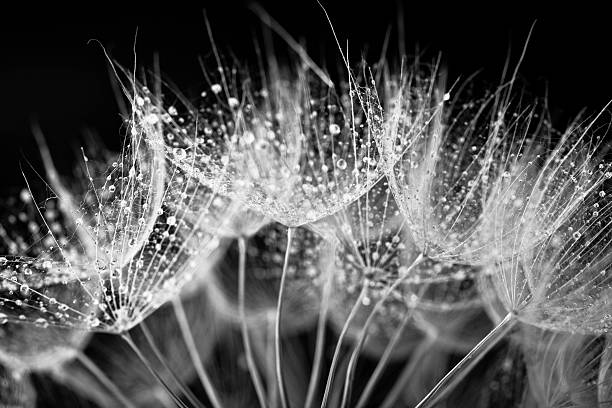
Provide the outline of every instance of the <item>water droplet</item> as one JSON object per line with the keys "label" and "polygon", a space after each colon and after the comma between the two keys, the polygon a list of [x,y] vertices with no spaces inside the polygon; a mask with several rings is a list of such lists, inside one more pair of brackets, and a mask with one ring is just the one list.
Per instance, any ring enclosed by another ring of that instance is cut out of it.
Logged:
{"label": "water droplet", "polygon": [[24,189],[22,189],[19,195],[20,196],[20,200],[25,203],[29,203],[31,200],[31,196],[28,190]]}
{"label": "water droplet", "polygon": [[109,192],[114,193],[116,189],[117,188],[113,185],[112,185],[110,186],[109,187]]}
{"label": "water droplet", "polygon": [[245,131],[242,136],[242,140],[243,140],[245,144],[252,144],[255,140],[255,136],[253,132],[249,131]]}
{"label": "water droplet", "polygon": [[577,240],[581,237],[581,233],[577,231],[572,234],[574,235],[572,235],[575,240]]}
{"label": "water droplet", "polygon": [[176,225],[177,221],[176,217],[174,216],[169,216],[167,219],[167,224],[170,226],[172,226]]}
{"label": "water droplet", "polygon": [[175,154],[176,159],[181,160],[185,159],[186,155],[187,155],[185,149],[179,148],[174,148],[173,150],[174,156]]}
{"label": "water droplet", "polygon": [[49,326],[49,322],[45,319],[43,318],[39,318],[34,321],[34,323],[35,325],[42,328],[46,328]]}
{"label": "water droplet", "polygon": [[338,168],[338,169],[343,170],[347,168],[347,162],[343,159],[339,159],[336,164]]}
{"label": "water droplet", "polygon": [[231,97],[228,99],[228,103],[230,107],[230,108],[234,109],[238,107],[240,104],[239,100],[237,98]]}
{"label": "water droplet", "polygon": [[329,126],[329,130],[331,135],[334,136],[340,134],[341,130],[339,126],[336,124],[332,124],[330,125]]}
{"label": "water droplet", "polygon": [[90,317],[88,323],[90,329],[93,329],[97,327],[101,324],[101,321],[96,317]]}
{"label": "water droplet", "polygon": [[219,94],[222,90],[222,89],[221,85],[217,84],[213,84],[211,87],[212,92],[216,94]]}
{"label": "water droplet", "polygon": [[148,114],[144,119],[145,123],[149,125],[155,125],[157,122],[158,124],[159,119],[158,115],[154,114]]}

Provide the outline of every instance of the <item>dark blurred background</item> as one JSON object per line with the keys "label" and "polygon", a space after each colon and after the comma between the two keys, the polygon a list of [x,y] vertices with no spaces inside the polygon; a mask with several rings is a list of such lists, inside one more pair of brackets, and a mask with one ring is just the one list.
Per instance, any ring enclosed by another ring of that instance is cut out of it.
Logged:
{"label": "dark blurred background", "polygon": [[[159,6],[150,2],[140,6],[52,6],[2,10],[0,29],[0,147],[4,155],[0,161],[3,186],[23,183],[19,163],[31,162],[37,168],[39,164],[36,146],[30,129],[33,119],[39,122],[61,167],[68,166],[86,131],[94,131],[112,148],[121,144],[121,122],[111,86],[108,64],[100,44],[121,64],[132,67],[135,32],[138,27],[136,49],[139,66],[150,67],[155,51],[160,55],[161,70],[181,88],[199,89],[205,83],[197,61],[198,55],[210,55],[211,49],[205,28],[202,10],[206,7],[217,43],[226,51],[230,49],[241,59],[241,54],[252,53],[254,33],[261,33],[261,22],[248,8],[248,2],[239,0],[204,1],[187,6],[172,2]],[[392,26],[390,47],[397,47],[397,21],[403,19],[406,47],[412,52],[416,46],[430,58],[441,52],[451,77],[466,76],[480,69],[492,79],[498,79],[509,51],[515,63],[525,42],[530,26],[537,20],[525,60],[520,71],[525,84],[536,95],[548,94],[550,105],[558,125],[562,126],[583,108],[590,112],[601,109],[612,96],[611,62],[609,56],[610,29],[603,8],[581,11],[559,7],[545,12],[516,5],[501,7],[447,7],[437,2],[398,2],[391,0],[341,2],[324,1],[342,43],[348,39],[351,54],[356,57],[367,48],[366,56],[371,63],[377,59],[387,28]],[[315,0],[299,1],[260,1],[261,5],[295,37],[304,41],[311,54],[331,71],[336,68],[337,50],[325,16]]]}

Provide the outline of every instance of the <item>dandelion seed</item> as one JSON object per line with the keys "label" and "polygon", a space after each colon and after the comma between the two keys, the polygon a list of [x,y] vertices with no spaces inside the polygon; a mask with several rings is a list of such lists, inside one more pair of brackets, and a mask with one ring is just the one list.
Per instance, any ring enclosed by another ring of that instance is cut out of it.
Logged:
{"label": "dandelion seed", "polygon": [[529,397],[542,406],[551,407],[578,406],[598,406],[597,397],[597,381],[591,381],[598,376],[598,366],[603,343],[595,338],[574,334],[548,332],[531,328],[526,328],[521,344],[527,364],[527,375],[529,387]]}
{"label": "dandelion seed", "polygon": [[[334,236],[340,241],[336,253],[336,268],[331,291],[337,295],[332,297],[330,305],[330,316],[340,333],[336,351],[346,335],[356,343],[349,366],[345,384],[343,402],[349,400],[351,382],[357,358],[362,348],[366,354],[380,356],[381,360],[359,400],[358,406],[365,404],[374,385],[388,360],[401,357],[419,345],[445,337],[450,338],[458,326],[448,325],[449,311],[444,325],[445,305],[464,312],[470,309],[461,307],[462,300],[452,299],[453,282],[466,281],[466,273],[456,266],[446,267],[424,258],[410,236],[408,227],[395,202],[386,180],[382,179],[363,196],[342,211],[310,226],[325,235]],[[333,382],[335,357],[328,378],[326,394]],[[466,293],[467,303],[474,302],[476,292],[473,285],[470,296]],[[437,297],[444,293],[449,297],[445,299]]]}
{"label": "dandelion seed", "polygon": [[[174,403],[168,394],[150,373],[124,341],[119,338],[97,333],[92,339],[88,348],[88,356],[82,357],[68,364],[57,376],[60,381],[103,406],[131,403],[133,407],[145,404]],[[173,315],[172,307],[164,306],[146,319],[141,330],[132,330],[133,340],[146,354],[148,360],[175,392],[184,392],[183,384],[187,383],[196,375],[189,354],[181,337],[177,322]],[[184,297],[183,301],[192,332],[199,339],[198,352],[205,362],[213,351],[214,341],[223,334],[223,329],[216,324],[209,298],[199,289]],[[85,364],[93,364],[103,371],[111,383],[116,385],[119,393],[125,400],[117,400],[117,392],[110,392],[88,368]],[[173,377],[166,367],[170,368],[177,377]],[[157,355],[153,347],[161,353]]]}
{"label": "dandelion seed", "polygon": [[412,112],[420,112],[407,132],[396,124],[378,144],[384,154],[398,157],[387,165],[390,185],[417,241],[424,246],[424,251],[434,258],[482,264],[501,257],[511,257],[518,250],[513,243],[519,233],[524,235],[519,239],[524,247],[540,242],[577,209],[585,191],[591,191],[601,184],[604,175],[589,176],[589,172],[596,167],[595,152],[600,144],[591,133],[592,122],[580,127],[571,127],[556,145],[550,143],[552,130],[544,124],[537,111],[515,107],[517,115],[511,115],[510,106],[505,103],[504,88],[482,98],[461,104],[458,94],[451,106],[427,110],[427,105],[413,107],[407,102],[424,92],[426,96],[416,100],[432,103],[436,96],[426,80],[422,90],[416,85],[399,92]]}

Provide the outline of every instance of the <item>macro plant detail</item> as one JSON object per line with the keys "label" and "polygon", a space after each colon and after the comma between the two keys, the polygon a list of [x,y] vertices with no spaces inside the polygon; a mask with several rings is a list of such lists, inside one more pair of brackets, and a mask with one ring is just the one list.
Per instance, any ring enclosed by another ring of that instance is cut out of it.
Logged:
{"label": "macro plant detail", "polygon": [[349,52],[326,9],[319,3],[336,60],[318,60],[260,5],[251,6],[264,29],[253,38],[254,58],[225,50],[207,13],[202,22],[211,44],[199,61],[204,85],[193,89],[173,82],[157,55],[151,68],[135,57],[131,69],[120,64],[103,47],[121,115],[121,145],[116,153],[91,137],[78,152],[78,166],[69,177],[54,157],[52,139],[36,121],[30,126],[40,153],[41,170],[22,168],[23,182],[0,199],[0,406],[35,407],[48,389],[60,389],[74,399],[56,400],[58,406],[327,408],[406,407],[612,407],[612,280],[612,222],[609,102],[594,114],[582,113],[564,127],[554,120],[546,98],[533,95],[519,80],[534,29],[532,25],[518,60],[508,59],[499,80],[492,86],[472,73],[451,74],[440,56],[430,61],[407,53],[400,37],[398,56],[388,50],[388,32],[379,60]]}

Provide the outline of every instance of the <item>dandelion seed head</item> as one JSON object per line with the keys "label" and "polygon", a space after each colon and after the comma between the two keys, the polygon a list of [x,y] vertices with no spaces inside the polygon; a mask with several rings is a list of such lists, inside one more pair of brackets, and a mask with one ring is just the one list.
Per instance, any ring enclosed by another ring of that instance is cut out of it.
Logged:
{"label": "dandelion seed head", "polygon": [[176,119],[167,122],[173,145],[185,151],[181,157],[171,157],[178,165],[195,175],[201,182],[219,193],[241,201],[250,209],[267,217],[291,226],[303,225],[332,213],[365,192],[383,174],[374,140],[382,128],[382,116],[375,89],[364,80],[331,89],[305,72],[294,73],[284,72],[261,86],[248,82],[232,84],[230,88],[240,90],[235,98],[241,104],[224,103],[208,94],[186,111],[182,122]]}
{"label": "dandelion seed head", "polygon": [[[89,182],[81,204],[75,204],[72,197],[62,197],[70,211],[64,215],[68,220],[79,219],[71,247],[59,240],[61,234],[49,233],[54,247],[35,258],[12,258],[2,269],[2,287],[9,295],[3,312],[10,320],[33,323],[38,326],[67,326],[91,331],[124,332],[137,324],[167,301],[178,294],[183,287],[194,279],[199,265],[195,260],[205,258],[218,247],[219,242],[191,219],[184,219],[185,214],[193,203],[193,197],[176,192],[184,191],[183,175],[172,167],[167,170],[162,129],[163,117],[159,117],[157,108],[153,103],[156,99],[147,88],[142,88],[141,99],[136,99],[130,127],[135,130],[129,134],[124,150],[100,179],[92,177],[93,168],[86,168]],[[72,247],[78,248],[77,256],[69,255]],[[152,114],[160,120],[151,120]]]}
{"label": "dandelion seed head", "polygon": [[[459,333],[461,326],[458,322],[475,316],[469,312],[480,309],[475,285],[468,283],[474,280],[475,272],[466,266],[446,264],[427,259],[415,265],[420,251],[413,241],[406,222],[398,208],[386,180],[382,179],[363,196],[338,213],[316,223],[311,227],[339,241],[336,251],[333,290],[331,317],[336,327],[343,327],[358,298],[362,297],[362,305],[349,327],[349,338],[357,339],[376,303],[382,299],[386,299],[368,329],[368,339],[364,347],[369,354],[380,355],[389,341],[399,330],[403,330],[401,346],[396,346],[392,354],[398,358],[408,352],[427,335],[453,338],[455,347],[469,348],[476,339],[477,333],[472,337]],[[404,320],[407,316],[409,320],[407,326]]]}
{"label": "dandelion seed head", "polygon": [[398,85],[387,132],[379,144],[388,157],[387,169],[390,185],[416,239],[426,252],[432,256],[449,259],[466,259],[481,214],[499,130],[497,126],[488,122],[488,110],[495,109],[493,96],[489,95],[461,104],[459,98],[448,108],[435,103],[438,92],[433,84],[436,79],[434,74],[425,77],[415,73],[416,80]]}
{"label": "dandelion seed head", "polygon": [[[610,236],[610,204],[608,200],[603,201],[596,191],[592,191],[584,200],[584,204],[558,227],[554,231],[541,245],[524,252],[520,257],[504,260],[493,267],[487,275],[488,285],[483,286],[485,293],[489,287],[505,310],[514,312],[520,320],[541,328],[587,334],[606,334],[610,329],[610,307],[608,299],[610,295],[610,277],[607,271],[610,266],[609,246],[611,241]],[[595,218],[590,211],[593,201],[597,202],[601,211]]]}
{"label": "dandelion seed head", "polygon": [[[0,335],[3,339],[0,349],[0,363],[17,372],[52,369],[73,357],[75,352],[87,342],[88,334],[80,330],[48,328],[51,324],[71,327],[70,321],[80,316],[65,305],[76,305],[84,311],[92,310],[94,306],[82,297],[81,285],[77,283],[74,275],[68,272],[66,261],[59,261],[63,258],[74,261],[82,255],[70,237],[74,228],[57,208],[57,200],[47,200],[41,207],[33,200],[30,191],[27,195],[22,191],[17,198],[9,198],[3,201],[5,206],[0,215],[0,253],[7,254],[0,258]],[[87,282],[88,275],[82,270],[77,276]],[[26,321],[33,325],[22,325]],[[54,237],[49,243],[51,233]],[[52,244],[59,245],[51,249]]]}

